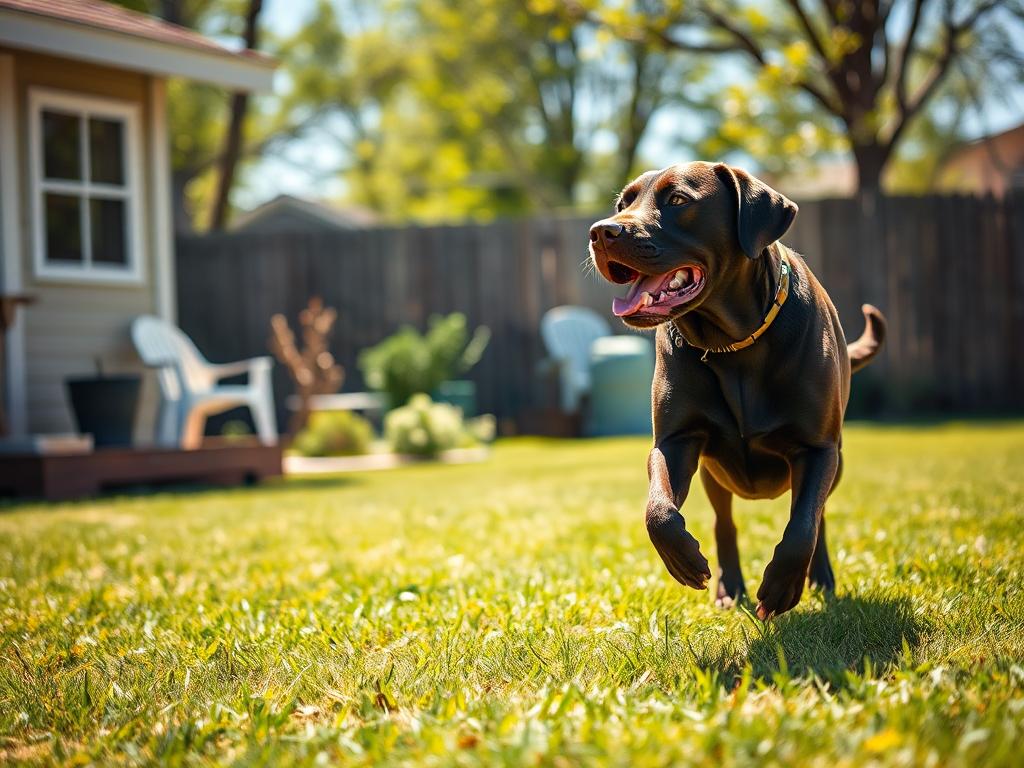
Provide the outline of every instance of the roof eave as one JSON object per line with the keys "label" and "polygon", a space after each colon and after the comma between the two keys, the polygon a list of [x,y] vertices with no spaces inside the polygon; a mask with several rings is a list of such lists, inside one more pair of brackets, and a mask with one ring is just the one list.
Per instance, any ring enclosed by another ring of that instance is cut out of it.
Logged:
{"label": "roof eave", "polygon": [[236,91],[253,92],[271,90],[276,62],[266,57],[248,56],[226,50],[218,51],[168,43],[52,18],[0,8],[0,43],[12,47],[162,76],[179,76],[224,87]]}

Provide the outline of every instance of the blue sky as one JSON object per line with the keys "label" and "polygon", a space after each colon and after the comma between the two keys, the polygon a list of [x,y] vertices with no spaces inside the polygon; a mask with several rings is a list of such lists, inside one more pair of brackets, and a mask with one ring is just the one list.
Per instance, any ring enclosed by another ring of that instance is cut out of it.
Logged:
{"label": "blue sky", "polygon": [[[343,162],[335,144],[314,138],[293,143],[288,150],[288,161],[272,157],[261,161],[247,173],[244,185],[238,191],[236,202],[243,208],[249,208],[282,193],[315,198],[341,198],[346,193],[343,182],[326,172]],[[683,110],[675,111],[666,109],[656,113],[641,147],[640,155],[658,167],[693,159],[688,150],[679,146],[675,138],[679,133],[679,125],[690,118]],[[990,100],[981,111],[973,110],[965,118],[965,128],[968,136],[972,138],[1010,128],[1024,120],[1022,89],[1017,87],[1013,105]],[[276,36],[286,36],[296,31],[314,7],[314,0],[265,0],[262,25]]]}

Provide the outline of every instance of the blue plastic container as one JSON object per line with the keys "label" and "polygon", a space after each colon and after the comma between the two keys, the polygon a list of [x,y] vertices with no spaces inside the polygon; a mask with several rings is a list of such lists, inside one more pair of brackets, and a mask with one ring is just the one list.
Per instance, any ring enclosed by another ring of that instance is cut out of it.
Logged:
{"label": "blue plastic container", "polygon": [[436,391],[432,394],[432,399],[436,402],[444,402],[461,408],[464,418],[476,417],[476,391],[475,382],[468,380],[448,380],[440,383]]}
{"label": "blue plastic container", "polygon": [[592,344],[590,354],[591,396],[584,431],[587,436],[633,435],[651,434],[651,388],[654,372],[655,354],[652,342],[644,337],[632,335],[618,335],[599,338]]}

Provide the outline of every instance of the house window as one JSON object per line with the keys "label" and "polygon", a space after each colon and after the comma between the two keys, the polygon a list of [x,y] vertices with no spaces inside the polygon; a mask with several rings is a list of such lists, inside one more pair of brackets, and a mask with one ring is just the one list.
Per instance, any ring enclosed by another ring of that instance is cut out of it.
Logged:
{"label": "house window", "polygon": [[33,196],[34,260],[37,277],[47,279],[122,282],[140,282],[143,276],[140,242],[139,158],[138,109],[136,105],[38,89],[30,91],[30,155]]}

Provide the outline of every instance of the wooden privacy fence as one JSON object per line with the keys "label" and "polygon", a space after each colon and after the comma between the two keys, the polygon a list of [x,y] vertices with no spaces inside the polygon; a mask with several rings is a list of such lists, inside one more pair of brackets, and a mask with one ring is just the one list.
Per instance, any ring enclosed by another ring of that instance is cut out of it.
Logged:
{"label": "wooden privacy fence", "polygon": [[[544,405],[536,371],[544,353],[538,326],[545,310],[564,303],[588,305],[608,317],[613,329],[625,331],[610,314],[610,300],[616,290],[585,270],[588,228],[596,216],[505,220],[481,225],[383,228],[332,233],[230,234],[180,238],[176,246],[179,324],[213,361],[266,354],[270,316],[281,311],[293,322],[311,295],[319,295],[339,312],[331,351],[346,369],[346,389],[360,388],[357,354],[407,323],[423,328],[431,314],[461,311],[472,324],[488,324],[493,334],[489,348],[470,376],[476,383],[479,409],[512,420],[529,408]],[[862,332],[861,302],[870,301],[885,311],[891,327],[882,358],[855,379],[851,413],[990,412],[1020,410],[1024,400],[1024,198],[934,197],[880,199],[871,207],[849,199],[806,202],[785,241],[803,255],[831,295],[851,340]],[[274,382],[279,403],[289,392],[289,381],[279,369]]]}

